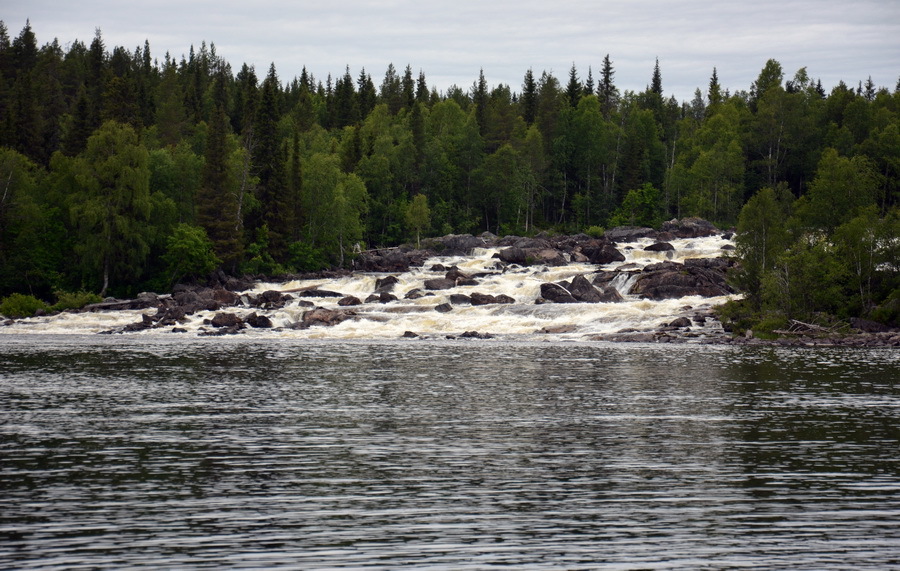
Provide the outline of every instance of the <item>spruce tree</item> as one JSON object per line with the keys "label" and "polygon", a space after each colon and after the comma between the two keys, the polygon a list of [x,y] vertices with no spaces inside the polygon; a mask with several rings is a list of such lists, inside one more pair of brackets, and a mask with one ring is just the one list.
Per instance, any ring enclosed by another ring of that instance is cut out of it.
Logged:
{"label": "spruce tree", "polygon": [[583,87],[578,77],[574,62],[570,69],[569,77],[569,81],[567,85],[566,94],[569,105],[573,108],[577,107],[579,101],[583,93]]}
{"label": "spruce tree", "polygon": [[609,119],[612,113],[616,108],[618,104],[619,94],[614,82],[614,69],[608,53],[604,58],[601,76],[598,86],[598,95],[600,99],[601,108],[604,118]]}
{"label": "spruce tree", "polygon": [[263,83],[254,128],[255,145],[253,149],[253,161],[258,179],[257,197],[259,201],[261,211],[254,219],[253,230],[259,230],[264,226],[268,229],[269,245],[269,252],[276,261],[283,261],[287,253],[287,241],[290,233],[288,211],[285,203],[287,195],[285,169],[286,158],[278,133],[278,124],[280,117],[278,102],[279,83],[273,63]]}
{"label": "spruce tree", "polygon": [[522,116],[527,125],[533,125],[536,116],[537,106],[537,86],[531,67],[526,72],[524,79],[522,93],[520,100],[520,104],[522,108]]}

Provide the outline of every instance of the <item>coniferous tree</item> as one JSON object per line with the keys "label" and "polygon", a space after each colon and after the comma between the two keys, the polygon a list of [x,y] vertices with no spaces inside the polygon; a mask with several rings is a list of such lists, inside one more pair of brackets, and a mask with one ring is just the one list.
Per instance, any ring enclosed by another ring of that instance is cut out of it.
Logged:
{"label": "coniferous tree", "polygon": [[614,69],[608,53],[604,58],[601,78],[598,84],[598,94],[600,101],[602,113],[606,119],[609,119],[614,110],[617,108],[619,100],[619,93],[614,82]]}
{"label": "coniferous tree", "polygon": [[286,157],[282,143],[278,135],[278,123],[280,116],[278,101],[279,84],[273,63],[262,85],[259,105],[254,126],[256,144],[253,150],[253,161],[258,179],[257,197],[261,212],[254,217],[253,230],[259,230],[264,226],[268,229],[269,247],[269,254],[277,261],[285,260],[287,252],[287,242],[290,232],[289,210],[286,205],[287,186],[285,169]]}
{"label": "coniferous tree", "polygon": [[473,86],[472,91],[472,101],[475,106],[475,117],[478,124],[480,134],[484,137],[487,130],[487,116],[488,95],[487,83],[482,68],[479,73],[479,77],[477,81]]}
{"label": "coniferous tree", "polygon": [[578,77],[576,68],[574,62],[570,69],[569,75],[569,79],[566,90],[566,94],[569,106],[573,108],[577,107],[579,101],[583,93],[583,87]]}
{"label": "coniferous tree", "polygon": [[527,125],[532,125],[535,119],[537,107],[537,85],[531,68],[529,68],[526,73],[523,81],[522,94],[520,98],[520,102],[522,109],[522,116]]}
{"label": "coniferous tree", "polygon": [[411,66],[408,64],[405,70],[403,78],[401,82],[402,96],[402,104],[406,109],[411,109],[415,101],[415,82],[413,78]]}
{"label": "coniferous tree", "polygon": [[377,102],[377,93],[373,82],[371,76],[365,72],[363,67],[357,80],[357,87],[360,115],[360,119],[363,120],[369,115],[374,108]]}
{"label": "coniferous tree", "polygon": [[225,110],[227,103],[226,78],[224,73],[220,72],[215,79],[213,97],[214,108],[208,132],[201,184],[196,201],[197,206],[196,221],[204,229],[213,246],[215,254],[230,271],[235,271],[241,256],[240,222],[237,218],[238,210],[232,177],[229,171],[229,150],[228,146],[229,126]]}
{"label": "coniferous tree", "polygon": [[424,72],[420,70],[417,81],[416,86],[415,101],[421,104],[427,104],[429,97],[429,93]]}
{"label": "coniferous tree", "polygon": [[709,83],[708,93],[708,97],[710,112],[714,112],[715,108],[722,102],[722,97],[721,88],[718,80],[717,69],[714,67]]}

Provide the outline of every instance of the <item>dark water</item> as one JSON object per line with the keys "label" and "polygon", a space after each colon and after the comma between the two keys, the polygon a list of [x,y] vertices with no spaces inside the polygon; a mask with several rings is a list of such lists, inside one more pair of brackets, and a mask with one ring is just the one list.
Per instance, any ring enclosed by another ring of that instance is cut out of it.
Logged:
{"label": "dark water", "polygon": [[497,566],[534,569],[649,568],[882,569],[900,564],[900,360],[898,351],[567,344],[520,344],[489,341],[364,343],[38,336],[24,339],[0,338],[0,568],[210,568],[231,567],[481,569]]}

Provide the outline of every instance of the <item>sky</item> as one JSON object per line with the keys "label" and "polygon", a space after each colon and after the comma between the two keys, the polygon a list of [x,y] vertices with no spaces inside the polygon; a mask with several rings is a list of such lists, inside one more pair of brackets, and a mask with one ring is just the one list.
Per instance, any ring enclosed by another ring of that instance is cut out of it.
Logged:
{"label": "sky", "polygon": [[204,41],[237,72],[243,63],[254,66],[261,80],[273,63],[282,83],[299,76],[304,66],[319,80],[343,75],[348,65],[354,80],[364,67],[378,87],[390,63],[401,73],[409,64],[415,78],[422,70],[428,85],[442,92],[454,84],[468,91],[482,70],[489,86],[508,84],[514,92],[520,91],[526,71],[553,73],[565,86],[573,64],[583,81],[591,67],[597,79],[605,55],[610,54],[618,89],[640,91],[648,86],[658,57],[664,95],[689,102],[699,87],[705,94],[714,66],[721,86],[731,91],[748,90],[769,58],[779,61],[788,80],[802,67],[828,91],[841,80],[854,87],[871,76],[875,84],[894,90],[900,77],[900,0],[756,0],[752,2],[693,0],[459,0],[453,1],[413,0],[146,0],[140,3],[117,0],[1,0],[0,16],[14,40],[29,20],[40,46],[57,39],[64,50],[76,39],[89,45],[99,27],[107,49],[122,45],[131,51],[149,41],[151,56],[160,60],[167,53],[179,60]]}

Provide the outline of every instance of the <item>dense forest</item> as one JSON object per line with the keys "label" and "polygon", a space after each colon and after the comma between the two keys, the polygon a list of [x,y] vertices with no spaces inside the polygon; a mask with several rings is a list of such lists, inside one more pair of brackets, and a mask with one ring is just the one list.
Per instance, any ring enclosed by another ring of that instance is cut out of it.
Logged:
{"label": "dense forest", "polygon": [[900,88],[877,88],[870,79],[826,89],[802,68],[789,77],[776,60],[768,60],[748,90],[731,92],[720,87],[716,70],[689,103],[665,96],[659,62],[648,73],[648,86],[639,93],[617,89],[613,62],[608,55],[585,74],[573,65],[566,78],[526,69],[521,86],[489,85],[482,71],[470,87],[429,88],[425,73],[390,66],[377,82],[367,70],[319,79],[306,72],[285,82],[272,64],[261,78],[251,64],[236,71],[205,42],[180,59],[151,57],[150,46],[107,48],[99,29],[89,44],[73,40],[65,49],[55,40],[40,47],[29,23],[13,39],[0,21],[0,297],[19,291],[51,302],[61,291],[129,295],[144,290],[164,291],[175,282],[222,269],[227,273],[274,274],[349,265],[356,250],[411,241],[421,235],[459,233],[533,234],[540,231],[603,233],[603,228],[626,224],[654,226],[667,219],[699,215],[725,228],[737,225],[741,271],[733,278],[747,294],[746,306],[797,316],[819,311],[897,319],[900,228]]}

